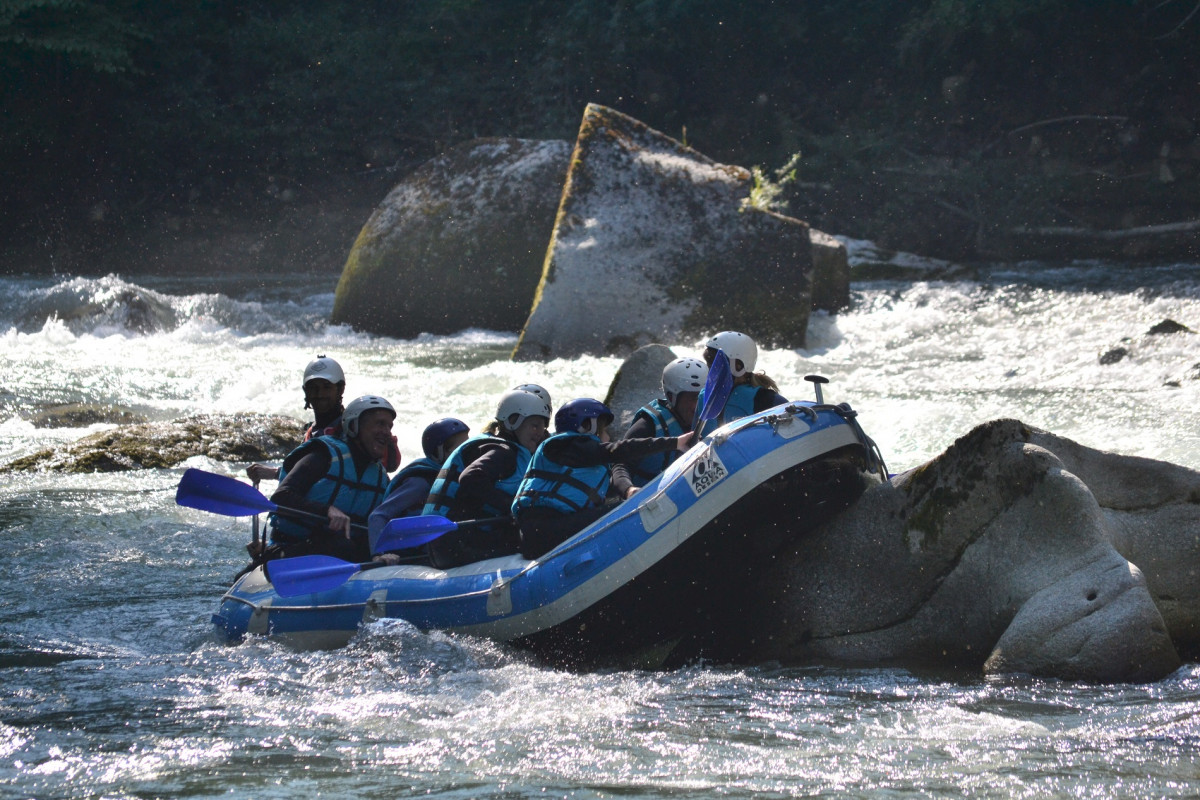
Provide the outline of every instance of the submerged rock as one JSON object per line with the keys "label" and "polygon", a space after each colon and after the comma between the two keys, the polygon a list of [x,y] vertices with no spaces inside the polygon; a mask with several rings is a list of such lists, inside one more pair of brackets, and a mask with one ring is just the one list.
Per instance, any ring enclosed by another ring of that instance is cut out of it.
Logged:
{"label": "submerged rock", "polygon": [[38,409],[30,409],[21,415],[28,420],[37,428],[85,427],[96,424],[121,424],[126,425],[146,422],[144,417],[130,410],[109,405],[77,403],[51,405]]}
{"label": "submerged rock", "polygon": [[0,471],[42,470],[68,472],[104,472],[146,468],[169,468],[198,455],[221,461],[260,461],[280,458],[296,446],[302,438],[305,423],[291,417],[248,414],[203,415],[167,422],[156,422],[120,427],[88,436],[62,448],[37,452],[0,467]]}
{"label": "submerged rock", "polygon": [[646,343],[696,337],[722,329],[743,330],[764,346],[803,347],[812,300],[813,260],[808,224],[751,206],[752,173],[744,168],[718,163],[630,117],[598,105],[588,105],[579,133],[537,295],[513,356],[517,360],[629,353]]}
{"label": "submerged rock", "polygon": [[174,330],[178,324],[178,316],[167,297],[151,290],[128,283],[113,275],[100,278],[75,278],[36,293],[18,323],[18,329],[28,332],[41,329],[48,319],[56,319],[76,334],[112,329],[144,334]]}

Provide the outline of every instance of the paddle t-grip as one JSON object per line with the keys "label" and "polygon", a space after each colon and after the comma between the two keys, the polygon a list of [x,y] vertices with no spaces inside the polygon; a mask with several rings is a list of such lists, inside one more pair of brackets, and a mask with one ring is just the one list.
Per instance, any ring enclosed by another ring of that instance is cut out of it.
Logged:
{"label": "paddle t-grip", "polygon": [[805,376],[804,380],[812,382],[814,386],[817,405],[820,405],[824,403],[822,390],[822,384],[826,384],[830,381],[822,376],[813,374]]}

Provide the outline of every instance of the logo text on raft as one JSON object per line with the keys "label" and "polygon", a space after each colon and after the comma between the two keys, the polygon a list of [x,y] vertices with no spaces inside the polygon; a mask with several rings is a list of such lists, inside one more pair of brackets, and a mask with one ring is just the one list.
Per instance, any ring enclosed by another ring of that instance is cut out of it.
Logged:
{"label": "logo text on raft", "polygon": [[727,469],[716,454],[715,450],[710,449],[691,466],[688,472],[688,482],[694,494],[698,497],[711,488],[729,474]]}

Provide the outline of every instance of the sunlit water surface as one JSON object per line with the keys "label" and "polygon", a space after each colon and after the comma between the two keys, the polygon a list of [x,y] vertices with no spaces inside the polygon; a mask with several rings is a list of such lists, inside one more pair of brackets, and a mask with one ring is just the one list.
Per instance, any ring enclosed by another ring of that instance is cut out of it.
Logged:
{"label": "sunlit water surface", "polygon": [[[1191,664],[1156,685],[1092,687],[1039,680],[986,681],[974,674],[921,674],[899,669],[796,668],[699,664],[673,672],[562,673],[492,643],[419,631],[399,622],[372,624],[342,651],[297,653],[260,640],[229,648],[209,639],[210,616],[242,557],[250,523],[177,507],[172,499],[182,468],[98,475],[5,474],[0,495],[0,797],[631,797],[1195,797],[1200,790],[1200,669]],[[1010,416],[1095,447],[1200,467],[1200,335],[1146,333],[1165,318],[1200,330],[1200,265],[1141,268],[1082,263],[1061,269],[1008,264],[971,283],[856,283],[852,310],[813,318],[806,350],[763,352],[759,363],[790,397],[810,397],[806,373],[828,376],[827,399],[850,402],[896,472],[919,465],[983,421]],[[127,278],[8,278],[0,282],[0,463],[108,427],[56,428],[34,424],[39,411],[66,403],[114,407],[154,420],[208,411],[304,414],[297,385],[302,366],[318,352],[337,357],[349,376],[349,394],[382,393],[398,407],[400,449],[412,459],[424,423],[450,413],[481,427],[500,392],[529,380],[547,386],[557,400],[604,394],[619,361],[592,357],[530,365],[508,362],[514,334],[483,331],[397,342],[326,325],[337,277]],[[245,466],[194,460],[186,465],[235,474]],[[681,353],[697,352],[697,342],[670,342]],[[1116,347],[1128,353],[1113,364],[1100,363]]]}

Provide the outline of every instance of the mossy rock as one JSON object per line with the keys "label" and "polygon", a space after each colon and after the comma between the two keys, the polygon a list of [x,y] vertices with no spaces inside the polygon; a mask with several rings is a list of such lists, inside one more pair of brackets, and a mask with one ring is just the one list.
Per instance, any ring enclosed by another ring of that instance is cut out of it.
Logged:
{"label": "mossy rock", "polygon": [[389,193],[358,234],[337,286],[332,322],[377,334],[409,339],[423,333],[448,334],[471,327],[510,331],[519,331],[527,316],[540,275],[569,159],[570,147],[567,142],[512,139],[484,139],[463,144],[421,166]]}
{"label": "mossy rock", "polygon": [[145,422],[145,417],[128,409],[107,405],[81,403],[71,403],[45,406],[22,415],[38,428],[84,427],[97,424],[116,424],[127,425]]}
{"label": "mossy rock", "polygon": [[300,442],[306,424],[291,417],[247,414],[203,415],[167,422],[155,422],[124,426],[90,435],[62,448],[40,451],[0,467],[0,471],[54,471],[74,473],[107,472],[140,469],[173,467],[191,457],[201,455],[217,461],[242,462],[276,459],[285,455]]}
{"label": "mossy rock", "polygon": [[634,119],[603,106],[589,105],[579,132],[549,250],[532,310],[513,356],[520,361],[584,355],[627,355],[646,343],[679,341],[724,329],[741,330],[768,347],[803,347],[812,300],[813,259],[808,224],[750,206],[753,177],[748,169],[718,163]]}

